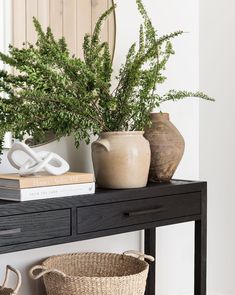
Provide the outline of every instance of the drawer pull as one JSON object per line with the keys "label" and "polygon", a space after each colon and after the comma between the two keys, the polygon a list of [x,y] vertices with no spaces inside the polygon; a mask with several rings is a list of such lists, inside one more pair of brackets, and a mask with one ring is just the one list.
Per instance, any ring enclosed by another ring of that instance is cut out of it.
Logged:
{"label": "drawer pull", "polygon": [[163,207],[160,207],[156,208],[144,210],[136,211],[126,213],[124,214],[130,217],[132,217],[137,216],[150,214],[155,213],[159,213],[164,211],[164,208]]}
{"label": "drawer pull", "polygon": [[15,228],[17,229],[4,230],[0,230],[0,236],[9,235],[21,233],[21,228]]}

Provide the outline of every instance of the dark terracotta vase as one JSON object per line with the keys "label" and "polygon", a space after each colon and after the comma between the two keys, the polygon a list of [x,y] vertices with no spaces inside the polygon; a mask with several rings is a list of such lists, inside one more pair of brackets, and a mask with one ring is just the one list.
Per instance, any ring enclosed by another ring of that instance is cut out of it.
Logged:
{"label": "dark terracotta vase", "polygon": [[150,128],[146,130],[144,136],[148,139],[150,143],[151,153],[151,163],[150,167],[149,180],[153,182],[169,182],[172,178],[182,158],[184,151],[185,144],[182,136],[175,126],[170,122],[168,113],[152,113],[151,116],[152,124]]}

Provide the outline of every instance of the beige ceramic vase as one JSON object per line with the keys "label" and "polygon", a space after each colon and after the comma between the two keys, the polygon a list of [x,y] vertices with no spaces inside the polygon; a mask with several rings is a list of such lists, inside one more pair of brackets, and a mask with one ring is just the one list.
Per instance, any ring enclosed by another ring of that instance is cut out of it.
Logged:
{"label": "beige ceramic vase", "polygon": [[96,181],[99,187],[116,189],[137,188],[146,186],[148,178],[150,163],[150,149],[149,142],[144,138],[143,133],[145,132],[132,131],[130,132],[107,132],[101,133],[97,141],[92,143],[92,157]]}
{"label": "beige ceramic vase", "polygon": [[169,121],[169,114],[165,113],[152,113],[151,116],[152,124],[151,128],[147,129],[145,132],[145,137],[149,140],[150,144],[151,152],[151,162],[149,176],[149,180],[155,182],[157,181],[162,182],[169,182],[173,176],[182,158],[184,151],[185,144],[182,136],[175,126]]}

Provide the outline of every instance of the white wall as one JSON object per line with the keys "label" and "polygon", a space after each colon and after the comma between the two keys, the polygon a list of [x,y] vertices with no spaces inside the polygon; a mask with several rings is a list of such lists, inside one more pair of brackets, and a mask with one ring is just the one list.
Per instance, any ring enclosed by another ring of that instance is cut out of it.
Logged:
{"label": "white wall", "polygon": [[[11,5],[11,1],[0,0],[0,51],[3,52],[7,52],[8,45],[11,41],[11,20],[8,16],[10,15]],[[5,68],[5,66],[0,61],[0,66],[1,68]]]}
{"label": "white wall", "polygon": [[[161,34],[180,29],[191,32],[175,40],[176,55],[169,64],[168,81],[160,90],[177,89],[188,89],[195,90],[199,87],[198,74],[198,11],[197,0],[144,0],[155,25]],[[158,284],[158,294],[165,295],[193,295],[193,225],[190,223],[158,229],[158,237],[157,258],[158,272],[157,276]],[[80,250],[111,251],[120,252],[127,249],[140,249],[140,237],[139,232],[117,236],[70,244],[8,254],[0,256],[0,266],[2,271],[7,263],[13,264],[23,271],[25,283],[21,291],[21,295],[37,294],[36,287],[33,282],[26,286],[29,281],[26,275],[27,268],[43,258],[53,254]],[[172,122],[176,125],[183,135],[186,142],[186,148],[184,157],[176,174],[177,178],[197,179],[199,170],[198,163],[198,102],[190,100],[180,103],[168,104],[162,107],[162,111],[170,111]],[[137,38],[139,19],[135,6],[135,0],[118,0],[117,19],[117,44],[114,62],[116,70],[124,59],[126,53],[132,41]],[[72,158],[72,163],[76,162],[75,168],[83,168],[88,172],[92,166],[83,160],[87,159],[90,164],[90,152],[83,144],[81,151],[77,153],[71,145],[71,141],[63,141],[58,145],[47,147],[52,150],[58,150],[64,156]],[[8,170],[5,159],[1,167]],[[65,152],[67,144],[71,152]],[[0,278],[4,275],[1,271]]]}
{"label": "white wall", "polygon": [[[182,0],[178,1],[170,0],[159,0],[155,1],[145,1],[153,18],[153,22],[161,34],[181,29],[188,32],[174,41],[176,54],[170,62],[167,73],[168,79],[167,83],[161,89],[161,91],[172,89],[188,89],[195,90],[199,88],[198,67],[199,60],[198,47],[198,1],[194,0]],[[193,223],[189,223],[175,226],[165,227],[158,229],[157,239],[158,243],[157,250],[158,278],[158,294],[167,295],[189,295],[193,294],[193,266],[194,228]],[[199,168],[198,164],[199,156],[199,147],[198,142],[199,138],[198,117],[198,101],[190,99],[175,103],[171,103],[162,106],[162,111],[166,111],[170,113],[171,120],[177,127],[185,138],[186,145],[184,157],[175,175],[176,178],[191,179],[198,179]]]}
{"label": "white wall", "polygon": [[235,223],[234,207],[235,209],[234,186],[235,144],[235,118],[234,114],[235,106],[234,76],[235,62],[234,54],[235,52],[235,37],[234,33],[235,21],[235,2],[232,0],[200,0],[200,88],[216,98],[216,102],[212,104],[200,104],[200,177],[208,181],[208,295],[233,295],[235,291],[234,271],[235,259],[234,251],[235,247],[235,236],[233,228]]}

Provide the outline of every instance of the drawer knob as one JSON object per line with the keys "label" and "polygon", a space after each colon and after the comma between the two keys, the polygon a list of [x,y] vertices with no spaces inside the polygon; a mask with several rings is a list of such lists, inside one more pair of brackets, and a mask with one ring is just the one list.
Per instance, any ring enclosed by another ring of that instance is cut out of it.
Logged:
{"label": "drawer knob", "polygon": [[137,211],[134,211],[126,213],[124,214],[130,217],[132,217],[137,216],[150,214],[163,212],[164,210],[164,208],[163,207],[159,207],[157,208],[149,209]]}
{"label": "drawer knob", "polygon": [[0,230],[0,236],[9,235],[21,233],[21,228],[15,228],[17,229],[2,230]]}

